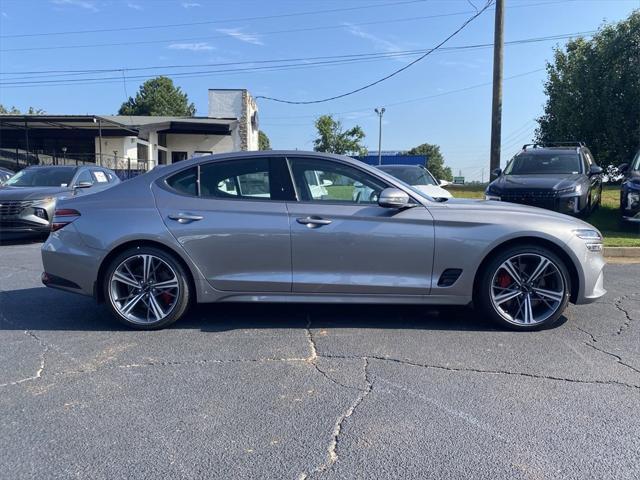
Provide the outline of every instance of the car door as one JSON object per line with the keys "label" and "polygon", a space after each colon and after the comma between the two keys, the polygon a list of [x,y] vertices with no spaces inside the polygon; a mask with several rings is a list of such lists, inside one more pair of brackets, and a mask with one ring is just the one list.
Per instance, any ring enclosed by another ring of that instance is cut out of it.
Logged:
{"label": "car door", "polygon": [[[330,159],[300,156],[288,158],[299,202],[287,202],[290,217],[293,278],[293,291],[298,293],[424,295],[430,292],[434,242],[434,227],[432,215],[422,206],[399,210],[380,207],[377,203],[378,194],[389,185],[383,180],[348,163]],[[319,178],[327,193],[320,196],[309,179]],[[354,188],[373,192],[368,196],[354,195]]]}
{"label": "car door", "polygon": [[591,166],[597,166],[593,157],[589,150],[585,150],[586,166],[587,170],[585,172],[588,177],[589,177],[592,205],[597,204],[600,200],[602,185],[602,176],[595,174],[590,174]]}
{"label": "car door", "polygon": [[284,157],[260,157],[208,162],[180,171],[157,183],[153,187],[158,209],[167,227],[212,286],[218,290],[240,292],[290,292],[292,282],[290,231],[286,201],[295,197]]}

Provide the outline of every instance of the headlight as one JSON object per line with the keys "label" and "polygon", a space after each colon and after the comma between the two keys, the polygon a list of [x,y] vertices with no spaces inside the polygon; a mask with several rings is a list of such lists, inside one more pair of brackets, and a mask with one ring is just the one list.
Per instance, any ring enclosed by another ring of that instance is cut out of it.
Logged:
{"label": "headlight", "polygon": [[602,236],[598,230],[592,229],[577,229],[572,231],[577,237],[586,240],[591,240],[600,241],[602,240]]}
{"label": "headlight", "polygon": [[596,230],[592,229],[577,229],[572,232],[579,238],[585,240],[587,249],[593,252],[602,252],[603,250],[602,236],[600,232]]}
{"label": "headlight", "polygon": [[557,193],[560,195],[568,194],[573,193],[580,193],[581,191],[581,185],[577,185],[575,186],[569,187],[558,190]]}
{"label": "headlight", "polygon": [[42,205],[55,201],[55,197],[46,197],[42,199],[35,200],[32,205],[37,206]]}

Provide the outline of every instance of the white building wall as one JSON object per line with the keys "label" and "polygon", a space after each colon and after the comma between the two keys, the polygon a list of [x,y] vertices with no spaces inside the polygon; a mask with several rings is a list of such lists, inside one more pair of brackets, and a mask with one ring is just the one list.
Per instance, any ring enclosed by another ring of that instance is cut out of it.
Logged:
{"label": "white building wall", "polygon": [[171,152],[176,151],[182,151],[187,152],[187,157],[192,158],[195,152],[203,152],[222,153],[229,152],[234,150],[234,142],[233,135],[207,135],[185,134],[167,134],[168,163],[171,163]]}
{"label": "white building wall", "polygon": [[208,117],[213,118],[239,119],[241,117],[243,109],[243,90],[225,90],[209,89],[208,113]]}

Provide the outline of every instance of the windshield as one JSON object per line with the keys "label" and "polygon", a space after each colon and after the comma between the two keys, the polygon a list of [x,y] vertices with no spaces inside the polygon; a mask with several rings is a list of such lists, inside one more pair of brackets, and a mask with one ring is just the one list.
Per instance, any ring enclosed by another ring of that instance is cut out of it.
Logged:
{"label": "windshield", "polygon": [[429,172],[419,167],[378,167],[383,171],[410,185],[438,185]]}
{"label": "windshield", "polygon": [[5,185],[20,187],[64,187],[70,184],[75,172],[75,167],[59,167],[23,169],[7,181]]}
{"label": "windshield", "polygon": [[551,152],[547,153],[527,154],[526,153],[517,155],[511,160],[503,172],[507,175],[553,174],[575,174],[580,173],[580,158],[578,153],[558,153]]}

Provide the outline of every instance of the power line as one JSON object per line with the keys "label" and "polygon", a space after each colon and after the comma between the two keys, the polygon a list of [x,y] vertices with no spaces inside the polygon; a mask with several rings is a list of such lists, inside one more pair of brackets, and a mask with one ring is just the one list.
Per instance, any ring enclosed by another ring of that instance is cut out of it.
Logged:
{"label": "power line", "polygon": [[437,50],[463,30],[468,25],[491,6],[493,0],[487,0],[485,6],[476,13],[467,19],[462,25],[429,51],[406,65],[379,79],[356,89],[337,95],[321,99],[300,101],[295,101],[265,96],[256,96],[256,99],[263,99],[286,104],[302,105],[323,103],[352,95],[372,87],[385,81],[408,69],[422,60],[432,53]]}
{"label": "power line", "polygon": [[[279,65],[253,66],[242,68],[236,68],[183,72],[166,72],[147,75],[129,75],[128,79],[143,79],[152,78],[160,74],[175,78],[191,78],[224,74],[245,73],[268,71],[295,70],[337,65],[342,65],[414,56],[430,52],[434,49],[422,49],[406,51],[315,57],[275,60],[264,60],[210,64],[179,65],[159,67],[118,68],[96,70],[96,72],[109,72],[118,73],[118,75],[106,77],[62,78],[51,79],[51,76],[60,77],[66,74],[46,75],[49,80],[37,80],[40,76],[30,77],[12,77],[0,82],[0,86],[7,88],[43,85],[47,86],[61,86],[103,83],[110,83],[121,80],[120,73],[129,71],[155,69],[173,68],[188,68],[202,66],[248,65],[280,62],[285,64]],[[508,45],[519,45],[574,37],[594,33],[593,32],[578,32],[510,41],[504,43]],[[492,47],[492,43],[476,44],[440,48],[438,52],[442,53],[454,51],[479,49]],[[325,61],[310,61],[315,59],[328,59]],[[79,76],[85,72],[73,73]],[[301,61],[297,63],[287,63],[287,62]],[[41,71],[44,76],[47,72]]]}
{"label": "power line", "polygon": [[[11,52],[32,51],[53,50],[108,47],[119,46],[146,45],[195,41],[214,40],[224,38],[229,38],[229,34],[224,34],[209,36],[187,37],[153,40],[147,40],[123,42],[98,43],[86,44],[57,45],[42,47],[22,47],[16,48],[0,49],[0,52]],[[359,23],[349,24],[342,23],[338,24],[290,29],[275,30],[262,32],[252,32],[250,35],[263,36],[307,32],[348,28],[350,26],[365,26],[394,23],[424,20],[429,19],[464,15],[470,12],[456,12],[452,13],[409,17],[397,19],[372,21]]]}
{"label": "power line", "polygon": [[[221,35],[190,37],[172,38],[156,40],[146,40],[122,42],[95,43],[89,44],[84,43],[80,44],[26,47],[10,48],[0,49],[0,52],[9,52],[42,51],[72,49],[112,47],[139,45],[168,44],[179,42],[199,41],[214,40],[224,38],[229,38],[229,34],[219,34]],[[404,22],[455,16],[468,15],[475,12],[471,11],[465,11],[423,16],[418,16],[396,19],[389,19],[359,23],[330,25],[268,31],[262,32],[251,32],[251,35],[262,36],[339,29],[347,28],[350,26],[364,26]],[[510,8],[516,8],[537,6],[563,3],[576,0],[555,0],[557,1],[517,5]],[[411,0],[414,2],[427,0]]]}
{"label": "power line", "polygon": [[301,12],[239,18],[235,18],[207,21],[169,24],[138,26],[69,31],[49,32],[22,34],[16,34],[0,35],[0,38],[17,38],[66,35],[130,31],[137,30],[141,30],[182,27],[229,23],[271,19],[286,18],[312,15],[328,13],[334,13],[357,10],[413,4],[426,2],[428,0],[409,0],[398,2],[372,4],[352,7]]}
{"label": "power line", "polygon": [[[326,56],[300,57],[277,59],[248,60],[244,61],[211,63],[159,65],[136,67],[118,67],[95,69],[73,70],[67,69],[27,71],[0,72],[0,77],[10,75],[33,75],[29,76],[7,78],[6,81],[34,78],[39,78],[40,76],[57,77],[119,72],[123,70],[129,72],[151,70],[161,70],[173,68],[180,69],[210,67],[281,63],[300,62],[306,62],[320,60],[367,58],[391,58],[403,56],[419,55],[428,51],[430,49],[416,49],[414,50],[401,50],[389,52],[379,52],[348,54]],[[505,45],[515,45],[571,38],[578,36],[589,36],[597,31],[587,31],[567,33],[521,39],[505,42]],[[440,48],[439,52],[445,52],[461,50],[491,48],[494,43],[483,43]]]}

